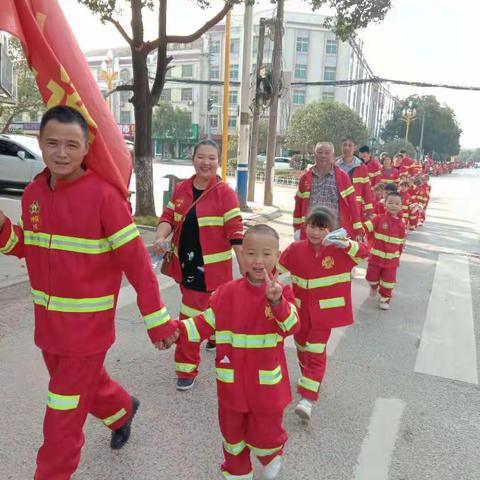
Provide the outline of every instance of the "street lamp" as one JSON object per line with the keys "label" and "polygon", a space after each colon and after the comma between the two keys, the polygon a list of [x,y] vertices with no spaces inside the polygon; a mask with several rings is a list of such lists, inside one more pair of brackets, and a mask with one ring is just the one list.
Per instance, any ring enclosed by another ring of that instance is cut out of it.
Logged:
{"label": "street lamp", "polygon": [[110,92],[113,90],[113,83],[117,80],[118,76],[118,72],[114,70],[113,65],[113,58],[112,60],[113,55],[111,49],[107,54],[107,60],[103,60],[101,64],[100,79],[105,82],[107,86],[107,90],[108,98],[108,104],[111,111],[112,109],[112,100]]}
{"label": "street lamp", "polygon": [[415,108],[412,108],[411,102],[410,105],[402,110],[402,115],[401,119],[405,122],[406,126],[406,131],[405,140],[408,141],[408,140],[410,125],[412,123],[416,120],[417,116],[417,112],[416,112]]}

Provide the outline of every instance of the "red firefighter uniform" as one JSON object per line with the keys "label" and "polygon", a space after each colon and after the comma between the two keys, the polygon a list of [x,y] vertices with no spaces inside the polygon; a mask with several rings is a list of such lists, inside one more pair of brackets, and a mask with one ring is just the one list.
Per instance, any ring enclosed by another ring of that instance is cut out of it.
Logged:
{"label": "red firefighter uniform", "polygon": [[365,228],[373,240],[373,245],[370,252],[366,278],[372,288],[380,287],[380,302],[390,302],[392,296],[392,292],[396,281],[396,274],[406,235],[406,227],[401,215],[395,217],[388,213],[377,216],[373,220],[365,222]]}
{"label": "red firefighter uniform", "polygon": [[360,211],[362,215],[362,219],[365,220],[367,216],[373,214],[373,195],[370,182],[368,169],[366,165],[362,164],[352,169],[349,174],[355,189],[355,197],[360,206]]}
{"label": "red firefighter uniform", "polygon": [[426,210],[427,210],[430,199],[431,188],[431,184],[425,183],[423,185],[423,193],[424,207],[421,213],[420,214],[420,220],[422,223],[425,222],[426,218]]}
{"label": "red firefighter uniform", "polygon": [[[361,221],[359,204],[356,199],[355,190],[348,175],[336,166],[333,166],[335,174],[336,183],[339,196],[339,221],[340,225],[348,230],[350,235],[359,235],[363,234],[362,222]],[[293,226],[295,231],[300,230],[302,239],[305,239],[305,220],[308,215],[310,206],[310,197],[312,186],[312,168],[300,177],[298,189],[295,196],[295,206],[293,216]]]}
{"label": "red firefighter uniform", "polygon": [[278,267],[280,272],[290,272],[295,297],[301,320],[301,329],[295,335],[297,353],[302,375],[298,382],[298,391],[302,396],[311,400],[317,400],[321,383],[326,369],[326,346],[332,328],[346,326],[353,323],[353,316],[351,296],[351,270],[368,256],[368,248],[363,244],[352,240],[349,247],[341,249],[331,245],[322,247],[317,252],[307,239],[292,244],[282,253]]}
{"label": "red firefighter uniform", "polygon": [[375,215],[380,215],[385,213],[385,200],[383,199],[381,199],[376,201],[374,207],[374,211]]}
{"label": "red firefighter uniform", "polygon": [[106,352],[115,340],[114,322],[115,310],[123,271],[138,293],[137,302],[151,340],[157,342],[173,334],[175,327],[163,305],[149,256],[132,219],[128,205],[117,189],[89,170],[79,179],[72,181],[58,180],[54,191],[49,187],[49,171],[45,170],[26,189],[22,199],[22,215],[18,226],[7,220],[0,234],[0,252],[25,258],[32,290],[35,315],[35,343],[42,351],[50,376],[48,397],[44,425],[44,443],[38,453],[35,480],[68,480],[77,468],[84,439],[82,428],[89,412],[111,429],[117,429],[128,420],[132,412],[132,397],[119,385],[111,380],[103,367]]}
{"label": "red firefighter uniform", "polygon": [[380,163],[376,159],[372,157],[368,162],[365,162],[368,172],[368,174],[372,188],[381,181],[381,173],[382,167]]}
{"label": "red firefighter uniform", "polygon": [[209,309],[197,316],[180,322],[180,342],[188,353],[189,348],[214,334],[217,344],[215,365],[216,369],[220,429],[223,436],[224,463],[221,468],[226,479],[253,479],[250,451],[256,455],[264,466],[277,456],[282,454],[287,435],[282,426],[283,411],[291,401],[291,391],[287,366],[282,339],[298,330],[299,320],[291,287],[284,286],[280,305],[271,306],[265,296],[266,285],[253,286],[245,277],[220,286],[211,297]]}
{"label": "red firefighter uniform", "polygon": [[419,216],[419,223],[424,223],[426,217],[425,213],[429,199],[429,193],[426,184],[422,184],[417,187],[416,194],[416,201],[420,207]]}
{"label": "red firefighter uniform", "polygon": [[[207,293],[199,292],[182,287],[182,295],[181,318],[188,318],[199,314],[208,307],[210,295],[219,285],[232,280],[232,245],[229,241],[243,239],[243,224],[237,196],[227,184],[217,178],[213,181],[221,183],[195,206],[199,229]],[[178,184],[172,197],[158,222],[168,222],[174,230],[182,220],[185,213],[193,202],[193,177]],[[191,352],[187,363],[182,347],[178,344],[175,354],[176,373],[179,378],[193,378],[197,376],[200,359],[199,344],[196,354],[196,359],[192,361]],[[179,238],[174,238],[175,254],[173,265],[173,277],[180,285],[182,282],[182,273],[178,256]]]}
{"label": "red firefighter uniform", "polygon": [[417,162],[413,162],[408,168],[408,172],[411,177],[416,177],[417,175],[421,175],[423,171],[423,166],[419,163]]}
{"label": "red firefighter uniform", "polygon": [[380,177],[380,181],[385,184],[395,184],[397,181],[399,176],[399,172],[396,168],[392,167],[393,168],[389,169],[382,168],[382,172]]}
{"label": "red firefighter uniform", "polygon": [[417,197],[418,193],[418,188],[416,185],[412,185],[409,189],[408,192],[410,196],[413,205],[410,211],[409,224],[409,228],[414,231],[418,225],[419,220],[420,216],[420,212],[418,207],[419,201]]}
{"label": "red firefighter uniform", "polygon": [[407,192],[409,191],[403,192],[400,191],[398,192],[402,199],[402,217],[406,226],[410,225],[409,224],[410,216],[415,214],[414,211],[416,207],[416,206],[412,200],[411,195]]}

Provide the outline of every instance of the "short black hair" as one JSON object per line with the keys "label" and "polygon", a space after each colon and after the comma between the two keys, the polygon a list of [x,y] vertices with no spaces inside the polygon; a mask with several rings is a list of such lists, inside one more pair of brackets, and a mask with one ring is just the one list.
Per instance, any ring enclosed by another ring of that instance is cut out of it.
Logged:
{"label": "short black hair", "polygon": [[244,238],[252,234],[257,234],[270,236],[277,240],[278,241],[280,240],[279,235],[276,230],[269,226],[270,225],[262,224],[258,224],[252,226],[248,228],[244,234]]}
{"label": "short black hair", "polygon": [[342,143],[342,144],[346,142],[350,142],[356,145],[357,143],[357,142],[354,138],[350,136],[347,136],[343,138]]}
{"label": "short black hair", "polygon": [[399,184],[400,187],[409,187],[409,185],[410,185],[408,181],[401,181]]}
{"label": "short black hair", "polygon": [[331,231],[336,229],[337,224],[337,220],[333,212],[329,208],[325,207],[317,207],[311,211],[308,215],[306,219],[306,224],[316,226],[322,228],[327,228]]}
{"label": "short black hair", "polygon": [[81,113],[77,110],[69,106],[63,105],[58,105],[51,108],[43,114],[40,124],[40,136],[49,121],[54,120],[60,123],[69,124],[78,124],[81,128],[85,141],[88,142],[89,136],[89,127],[87,122]]}
{"label": "short black hair", "polygon": [[370,153],[370,149],[369,146],[365,145],[359,148],[359,153]]}
{"label": "short black hair", "polygon": [[391,197],[396,197],[400,198],[401,201],[402,199],[402,197],[399,192],[395,191],[394,192],[392,191],[387,194],[385,198],[385,202]]}
{"label": "short black hair", "polygon": [[381,183],[378,183],[372,188],[374,191],[385,190],[385,184]]}
{"label": "short black hair", "polygon": [[385,185],[385,191],[392,193],[397,193],[397,186],[395,184],[391,183]]}
{"label": "short black hair", "polygon": [[198,150],[201,146],[209,146],[214,147],[217,151],[217,152],[220,157],[220,148],[218,144],[214,141],[210,139],[206,139],[199,141],[194,147],[193,154],[192,158],[195,158],[195,156]]}

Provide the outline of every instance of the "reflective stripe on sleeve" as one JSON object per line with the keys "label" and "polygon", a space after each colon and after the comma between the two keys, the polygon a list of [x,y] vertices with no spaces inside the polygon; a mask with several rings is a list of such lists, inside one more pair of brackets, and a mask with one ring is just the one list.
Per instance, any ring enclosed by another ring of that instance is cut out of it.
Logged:
{"label": "reflective stripe on sleeve", "polygon": [[353,194],[355,191],[353,185],[351,185],[351,186],[344,190],[340,192],[340,196],[343,198],[347,197],[349,195]]}
{"label": "reflective stripe on sleeve", "polygon": [[350,247],[347,253],[350,257],[355,257],[359,250],[359,246],[358,242],[350,240]]}
{"label": "reflective stripe on sleeve", "polygon": [[166,323],[171,319],[165,306],[161,308],[161,309],[157,311],[147,315],[143,317],[147,330],[162,325]]}
{"label": "reflective stripe on sleeve", "polygon": [[174,221],[176,222],[180,222],[182,220],[183,216],[182,214],[175,212],[174,213]]}
{"label": "reflective stripe on sleeve", "polygon": [[372,232],[374,230],[373,223],[370,221],[368,221],[364,223],[364,227],[370,232]]}
{"label": "reflective stripe on sleeve", "polygon": [[185,325],[186,330],[188,339],[190,342],[199,343],[201,339],[200,334],[194,321],[192,318],[188,318],[190,319],[182,320],[182,321]]}
{"label": "reflective stripe on sleeve", "polygon": [[296,225],[300,225],[304,223],[305,221],[305,217],[301,216],[303,217],[293,217],[293,224]]}
{"label": "reflective stripe on sleeve", "polygon": [[80,400],[80,395],[64,395],[56,394],[48,391],[47,406],[54,410],[59,410],[63,411],[72,410],[77,408]]}
{"label": "reflective stripe on sleeve", "polygon": [[203,260],[205,265],[231,260],[232,256],[232,251],[230,248],[230,250],[213,254],[203,255]]}
{"label": "reflective stripe on sleeve", "polygon": [[175,204],[171,201],[170,200],[167,204],[166,208],[173,210],[175,209]]}
{"label": "reflective stripe on sleeve", "polygon": [[117,249],[121,247],[127,243],[140,236],[139,232],[135,224],[133,223],[125,227],[107,238],[113,250]]}
{"label": "reflective stripe on sleeve", "polygon": [[111,416],[102,420],[104,424],[104,425],[109,426],[113,424],[122,418],[128,413],[126,411],[123,407],[122,409],[118,411],[118,412]]}
{"label": "reflective stripe on sleeve", "polygon": [[215,314],[211,307],[209,308],[203,312],[202,315],[206,323],[213,329],[215,329],[216,325]]}
{"label": "reflective stripe on sleeve", "polygon": [[225,223],[234,218],[238,216],[242,217],[241,216],[241,213],[240,208],[236,207],[236,208],[230,210],[225,213],[223,217]]}
{"label": "reflective stripe on sleeve", "polygon": [[286,319],[282,321],[277,321],[277,323],[280,327],[283,332],[289,332],[298,322],[298,318],[297,309],[295,305],[291,303],[290,304],[290,313]]}
{"label": "reflective stripe on sleeve", "polygon": [[360,222],[357,222],[353,223],[353,228],[356,230],[360,230],[362,227],[362,223]]}
{"label": "reflective stripe on sleeve", "polygon": [[202,311],[191,307],[183,303],[181,304],[180,313],[186,316],[187,317],[194,317],[202,313]]}
{"label": "reflective stripe on sleeve", "polygon": [[320,382],[310,379],[304,376],[303,376],[299,378],[298,384],[299,386],[305,389],[316,393],[319,391],[320,387]]}
{"label": "reflective stripe on sleeve", "polygon": [[311,192],[310,191],[302,192],[299,190],[297,190],[296,195],[298,198],[303,199],[309,199],[311,194]]}
{"label": "reflective stripe on sleeve", "polygon": [[19,242],[19,239],[14,230],[13,225],[11,225],[11,230],[10,235],[4,247],[0,248],[0,253],[2,253],[6,254],[11,252],[16,246]]}
{"label": "reflective stripe on sleeve", "polygon": [[223,227],[224,225],[224,217],[214,216],[211,216],[207,217],[197,217],[198,223],[199,228],[206,227],[218,226]]}

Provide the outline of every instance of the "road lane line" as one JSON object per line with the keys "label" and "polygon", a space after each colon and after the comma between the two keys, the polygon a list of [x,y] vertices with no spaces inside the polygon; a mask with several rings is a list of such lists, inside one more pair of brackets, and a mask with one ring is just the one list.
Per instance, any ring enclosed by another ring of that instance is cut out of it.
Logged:
{"label": "road lane line", "polygon": [[423,332],[414,370],[417,372],[467,382],[473,384],[478,384],[477,360],[469,266],[469,260],[463,256],[439,254]]}
{"label": "road lane line", "polygon": [[390,399],[381,398],[377,398],[369,424],[367,434],[363,441],[354,474],[354,480],[388,480],[391,460],[400,425],[401,418],[406,405],[402,400],[394,398]]}

